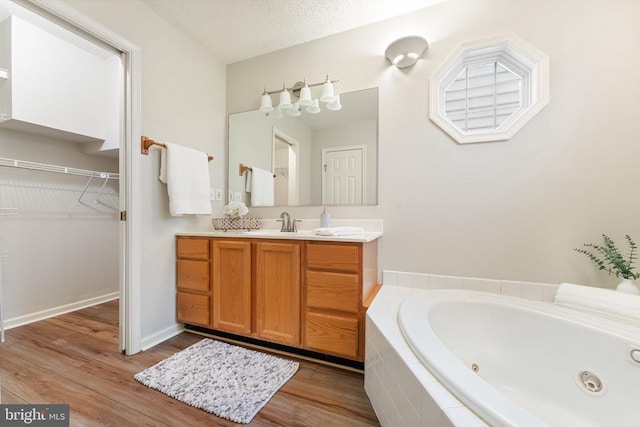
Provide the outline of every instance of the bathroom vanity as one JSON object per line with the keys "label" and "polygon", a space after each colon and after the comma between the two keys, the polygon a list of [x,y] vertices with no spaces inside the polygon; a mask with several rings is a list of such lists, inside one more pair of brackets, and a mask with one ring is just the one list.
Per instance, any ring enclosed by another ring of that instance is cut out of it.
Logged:
{"label": "bathroom vanity", "polygon": [[258,340],[257,344],[275,344],[311,357],[360,362],[364,361],[364,302],[375,287],[377,279],[377,240],[382,233],[372,232],[351,236],[332,237],[316,236],[310,232],[288,233],[266,230],[251,232],[233,232],[183,233],[177,235],[177,318],[190,329],[211,334],[233,334],[232,338],[246,338]]}

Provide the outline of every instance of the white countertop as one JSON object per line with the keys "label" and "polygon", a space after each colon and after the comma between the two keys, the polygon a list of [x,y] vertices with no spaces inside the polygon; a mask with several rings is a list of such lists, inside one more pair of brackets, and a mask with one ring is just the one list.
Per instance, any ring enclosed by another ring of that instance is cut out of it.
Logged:
{"label": "white countertop", "polygon": [[278,229],[261,229],[249,231],[240,231],[236,230],[230,231],[204,231],[176,233],[177,236],[212,237],[246,238],[261,239],[309,240],[320,241],[347,242],[360,242],[364,243],[376,240],[384,234],[380,231],[365,231],[364,233],[344,236],[323,236],[315,235],[313,230],[300,230],[297,232],[282,232]]}

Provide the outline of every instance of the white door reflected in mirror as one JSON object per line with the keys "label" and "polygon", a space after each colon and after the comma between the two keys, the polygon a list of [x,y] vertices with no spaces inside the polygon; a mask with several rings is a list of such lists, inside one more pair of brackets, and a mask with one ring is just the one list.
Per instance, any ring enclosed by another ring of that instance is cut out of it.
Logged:
{"label": "white door reflected in mirror", "polygon": [[351,146],[331,149],[323,149],[322,157],[323,161],[323,205],[358,205],[367,204],[364,198],[366,183],[366,178],[364,160],[366,157],[366,146]]}

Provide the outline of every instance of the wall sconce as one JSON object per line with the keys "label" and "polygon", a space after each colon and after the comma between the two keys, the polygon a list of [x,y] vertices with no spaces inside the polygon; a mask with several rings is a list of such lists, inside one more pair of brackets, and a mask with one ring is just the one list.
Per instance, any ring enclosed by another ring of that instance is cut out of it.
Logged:
{"label": "wall sconce", "polygon": [[[283,88],[275,91],[267,91],[266,88],[261,96],[260,111],[273,118],[281,118],[284,111],[291,116],[296,117],[301,115],[302,111],[312,114],[321,113],[320,102],[326,103],[325,108],[332,111],[336,111],[341,109],[340,96],[335,94],[333,84],[340,80],[330,80],[328,74],[324,82],[309,84],[304,81],[298,81],[292,87],[288,88],[283,84]],[[313,98],[310,87],[322,86],[322,91],[319,98]],[[279,104],[274,108],[271,97],[274,94],[279,94]],[[292,94],[294,98],[299,98],[298,101],[292,103]]]}
{"label": "wall sconce", "polygon": [[423,38],[419,36],[408,36],[395,41],[388,46],[385,52],[386,58],[394,65],[398,68],[406,68],[414,65],[428,47],[428,42]]}

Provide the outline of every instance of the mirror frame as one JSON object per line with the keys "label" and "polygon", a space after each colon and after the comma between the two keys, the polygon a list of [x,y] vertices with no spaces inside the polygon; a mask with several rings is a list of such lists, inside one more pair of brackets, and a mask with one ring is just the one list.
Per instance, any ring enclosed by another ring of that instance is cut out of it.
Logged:
{"label": "mirror frame", "polygon": [[[549,103],[549,57],[544,52],[513,34],[509,33],[465,43],[458,46],[433,75],[430,81],[430,105],[429,118],[460,144],[508,140],[543,108]],[[506,120],[495,129],[465,131],[455,124],[447,117],[445,107],[445,92],[453,80],[467,67],[491,63],[494,62],[507,63],[522,79],[523,105]]]}

